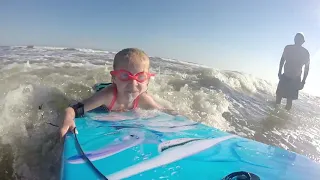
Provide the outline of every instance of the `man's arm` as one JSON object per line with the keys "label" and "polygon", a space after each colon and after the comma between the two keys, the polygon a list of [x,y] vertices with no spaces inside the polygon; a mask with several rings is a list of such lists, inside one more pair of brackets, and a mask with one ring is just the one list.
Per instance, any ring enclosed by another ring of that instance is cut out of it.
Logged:
{"label": "man's arm", "polygon": [[308,51],[307,52],[307,57],[304,69],[304,74],[302,82],[304,85],[309,72],[310,60],[310,55]]}
{"label": "man's arm", "polygon": [[304,70],[304,74],[302,82],[304,85],[309,72],[309,63],[305,65]]}
{"label": "man's arm", "polygon": [[280,78],[282,74],[282,70],[285,62],[285,57],[284,56],[286,49],[287,48],[285,48],[282,55],[279,66],[278,77]]}
{"label": "man's arm", "polygon": [[308,76],[309,72],[309,64],[307,64],[304,66],[304,70],[302,82],[303,84],[306,83],[306,80]]}

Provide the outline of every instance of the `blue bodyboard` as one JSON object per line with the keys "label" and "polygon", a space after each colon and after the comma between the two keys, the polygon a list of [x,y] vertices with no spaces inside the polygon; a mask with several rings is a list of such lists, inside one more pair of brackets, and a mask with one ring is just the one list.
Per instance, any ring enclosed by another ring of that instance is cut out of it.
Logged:
{"label": "blue bodyboard", "polygon": [[157,111],[144,111],[140,110],[127,112],[106,112],[100,108],[86,113],[83,117],[75,119],[78,134],[68,133],[65,138],[64,147],[62,158],[61,179],[65,180],[78,179],[94,180],[99,179],[128,179],[132,180],[141,179],[211,179],[232,179],[231,176],[236,176],[244,178],[269,179],[275,180],[280,179],[297,180],[320,179],[320,165],[306,157],[286,150],[230,134],[191,120],[183,116],[175,116]]}

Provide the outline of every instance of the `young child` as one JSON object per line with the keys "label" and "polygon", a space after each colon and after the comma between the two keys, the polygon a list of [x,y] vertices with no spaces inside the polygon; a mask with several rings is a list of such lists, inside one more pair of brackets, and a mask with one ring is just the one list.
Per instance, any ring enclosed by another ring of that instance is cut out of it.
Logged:
{"label": "young child", "polygon": [[149,80],[154,74],[150,73],[149,70],[150,62],[148,56],[141,50],[134,48],[128,48],[122,50],[116,54],[114,58],[113,69],[115,69],[109,73],[112,75],[112,82],[113,84],[103,89],[84,101],[66,109],[62,128],[60,129],[61,137],[63,137],[69,130],[73,130],[75,126],[74,118],[82,115],[86,112],[101,106],[104,105],[107,107],[107,111],[120,111],[131,110],[136,108],[147,109],[155,109],[164,110],[164,108],[154,101],[154,100],[147,92]]}

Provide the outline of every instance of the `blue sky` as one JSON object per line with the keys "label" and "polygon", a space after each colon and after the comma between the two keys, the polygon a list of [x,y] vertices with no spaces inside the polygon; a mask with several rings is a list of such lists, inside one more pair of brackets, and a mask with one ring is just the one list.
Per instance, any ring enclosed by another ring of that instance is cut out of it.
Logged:
{"label": "blue sky", "polygon": [[306,39],[305,47],[309,50],[312,59],[310,72],[306,86],[306,91],[320,95],[320,85],[317,85],[317,79],[320,75],[319,71],[320,67],[320,1],[314,0],[305,1],[301,0],[270,0],[266,1],[248,0],[227,0],[223,1],[205,0],[196,1],[186,0],[182,1],[166,0],[159,1],[143,0],[86,1],[82,0],[74,1],[57,0],[53,1],[33,0],[27,1],[5,0],[0,2],[0,45],[26,45],[30,44],[52,46],[65,46],[117,50],[127,47],[138,47],[144,49],[149,55],[172,58],[204,64],[215,68],[242,71],[269,80],[276,82],[279,62],[284,46],[293,42],[293,38],[296,32],[304,32]]}

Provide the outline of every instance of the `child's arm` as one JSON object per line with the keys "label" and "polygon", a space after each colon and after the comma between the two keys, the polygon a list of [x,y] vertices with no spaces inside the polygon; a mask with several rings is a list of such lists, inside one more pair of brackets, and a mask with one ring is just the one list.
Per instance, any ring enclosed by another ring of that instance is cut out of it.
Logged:
{"label": "child's arm", "polygon": [[[108,95],[110,91],[110,88],[106,88],[96,93],[89,98],[82,101],[83,107],[83,112],[86,112],[96,108],[104,104],[108,101]],[[63,137],[69,130],[73,130],[75,128],[75,124],[74,119],[76,115],[76,114],[73,108],[71,107],[67,107],[65,110],[65,114],[62,127],[61,126],[60,133],[61,137]]]}
{"label": "child's arm", "polygon": [[162,106],[155,101],[149,94],[145,93],[144,92],[141,96],[141,99],[139,103],[139,106],[144,109],[155,109],[159,110],[168,114],[174,115],[178,115],[178,113],[173,110],[166,107]]}
{"label": "child's arm", "polygon": [[86,112],[96,108],[102,105],[107,103],[109,101],[110,97],[111,96],[107,96],[112,93],[112,88],[108,88],[110,87],[106,88],[105,88],[96,93],[89,98],[82,101],[82,102],[84,105],[84,112]]}

